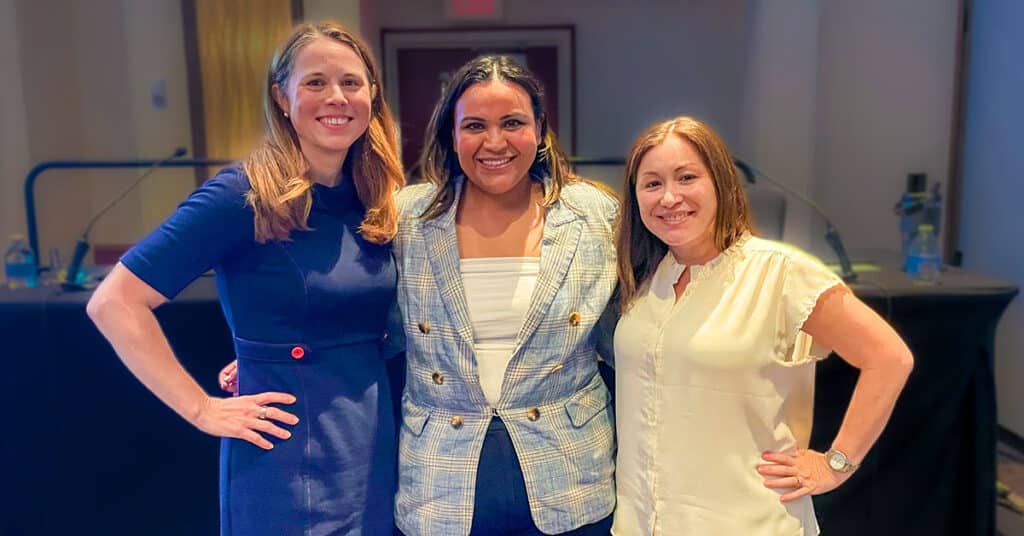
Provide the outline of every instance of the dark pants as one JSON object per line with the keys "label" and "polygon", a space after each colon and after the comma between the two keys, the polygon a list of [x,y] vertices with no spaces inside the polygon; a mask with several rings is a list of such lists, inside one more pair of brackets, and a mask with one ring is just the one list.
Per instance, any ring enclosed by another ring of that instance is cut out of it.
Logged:
{"label": "dark pants", "polygon": [[[524,479],[518,458],[504,423],[495,416],[490,424],[482,447],[477,474],[473,521],[470,536],[544,536],[532,521]],[[601,520],[561,534],[567,536],[606,536],[610,534],[612,519],[611,515]],[[395,536],[405,536],[396,527]]]}
{"label": "dark pants", "polygon": [[[519,460],[504,424],[497,416],[490,423],[482,448],[477,476],[473,521],[470,536],[484,535],[505,536],[540,536],[544,534],[533,524],[524,480]],[[573,536],[604,536],[610,534],[612,519],[611,515],[593,524],[583,526],[563,534]]]}

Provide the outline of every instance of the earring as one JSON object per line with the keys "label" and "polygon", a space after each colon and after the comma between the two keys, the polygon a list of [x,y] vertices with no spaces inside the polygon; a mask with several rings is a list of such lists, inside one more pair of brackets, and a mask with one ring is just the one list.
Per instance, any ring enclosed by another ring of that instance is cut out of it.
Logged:
{"label": "earring", "polygon": [[288,112],[283,112],[283,114],[285,118],[289,118],[290,117]]}

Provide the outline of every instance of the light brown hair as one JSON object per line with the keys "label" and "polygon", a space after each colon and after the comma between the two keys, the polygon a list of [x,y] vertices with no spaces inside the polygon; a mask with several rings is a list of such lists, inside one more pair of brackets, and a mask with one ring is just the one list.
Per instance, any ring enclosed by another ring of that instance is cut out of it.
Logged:
{"label": "light brown hair", "polygon": [[300,148],[297,135],[291,123],[273,99],[273,87],[285,85],[293,70],[296,57],[303,48],[316,39],[327,38],[349,47],[357,53],[365,65],[371,93],[371,114],[367,131],[349,147],[343,166],[344,172],[353,180],[358,198],[367,210],[359,228],[361,235],[369,242],[380,244],[389,242],[397,232],[398,213],[394,194],[404,183],[396,128],[380,87],[379,71],[367,46],[362,40],[338,24],[331,22],[299,24],[276,51],[270,63],[264,90],[263,111],[266,134],[264,141],[246,157],[244,166],[251,188],[245,198],[255,211],[255,239],[261,243],[272,240],[287,241],[292,230],[308,230],[308,219],[312,204],[312,182],[308,175],[309,165]]}
{"label": "light brown hair", "polygon": [[692,117],[682,116],[650,126],[634,143],[627,161],[620,205],[620,215],[616,239],[617,244],[619,287],[618,292],[619,310],[624,313],[638,294],[640,289],[649,279],[668,250],[666,245],[645,227],[641,219],[636,190],[637,173],[642,160],[648,151],[664,142],[669,135],[675,135],[694,146],[711,176],[718,204],[713,225],[713,239],[717,249],[722,252],[736,242],[744,233],[753,232],[754,227],[747,197],[740,183],[734,161],[725,144],[710,126]]}

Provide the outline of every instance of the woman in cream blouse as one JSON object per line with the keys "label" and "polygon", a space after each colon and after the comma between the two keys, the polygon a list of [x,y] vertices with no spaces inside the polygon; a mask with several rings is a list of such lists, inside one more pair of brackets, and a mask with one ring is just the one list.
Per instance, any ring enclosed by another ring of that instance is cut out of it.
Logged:
{"label": "woman in cream blouse", "polygon": [[[750,211],[727,148],[708,125],[686,116],[652,126],[635,143],[627,164],[618,238],[622,317],[615,334],[617,385],[617,503],[613,534],[718,535],[813,535],[818,533],[811,497],[842,485],[881,433],[912,366],[912,355],[896,333],[820,262],[792,247],[753,237]],[[814,362],[833,351],[862,371],[843,424],[827,454],[807,449],[812,415]]]}

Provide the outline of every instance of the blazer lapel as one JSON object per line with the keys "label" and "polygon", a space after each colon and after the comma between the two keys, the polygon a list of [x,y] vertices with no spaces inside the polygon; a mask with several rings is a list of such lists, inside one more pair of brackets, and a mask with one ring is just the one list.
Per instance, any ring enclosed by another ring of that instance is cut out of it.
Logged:
{"label": "blazer lapel", "polygon": [[461,274],[459,250],[455,228],[455,215],[461,190],[461,182],[456,184],[455,200],[447,212],[422,224],[422,230],[428,258],[442,301],[450,316],[458,333],[472,348],[473,342],[473,333]]}
{"label": "blazer lapel", "polygon": [[522,347],[543,320],[558,290],[563,286],[579,244],[583,226],[577,214],[564,205],[563,201],[558,201],[548,209],[545,217],[544,234],[542,241],[539,273],[524,322],[517,336],[516,346],[512,356],[514,360]]}

